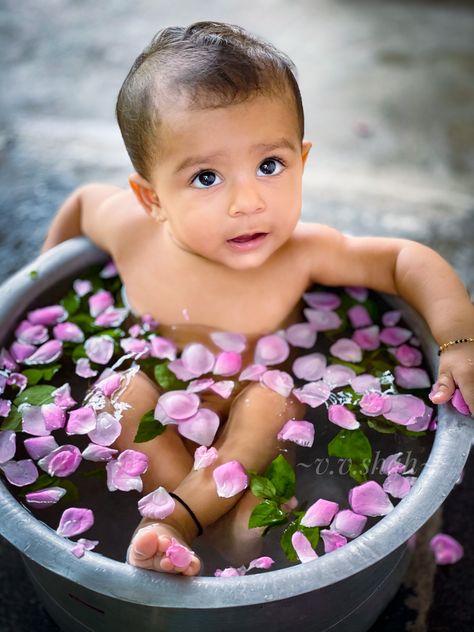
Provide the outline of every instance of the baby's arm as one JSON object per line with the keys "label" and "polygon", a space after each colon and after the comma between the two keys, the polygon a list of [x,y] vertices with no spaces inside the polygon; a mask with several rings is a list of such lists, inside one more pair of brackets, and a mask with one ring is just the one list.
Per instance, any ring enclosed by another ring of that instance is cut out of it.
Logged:
{"label": "baby's arm", "polygon": [[[474,337],[474,307],[466,290],[453,268],[435,251],[419,243],[403,239],[346,236],[329,227],[312,225],[310,229],[312,280],[329,285],[344,285],[365,286],[383,292],[398,294],[418,311],[428,324],[439,346],[451,340]],[[441,353],[437,384],[437,391],[431,400],[437,404],[448,402],[457,384],[465,400],[474,416],[474,342],[452,345]]]}
{"label": "baby's arm", "polygon": [[107,227],[109,223],[105,221],[104,212],[104,202],[124,190],[115,186],[103,184],[88,184],[77,189],[68,197],[58,211],[50,226],[47,237],[40,252],[45,252],[56,245],[70,238],[81,235],[86,235],[98,246],[109,252],[107,240]]}

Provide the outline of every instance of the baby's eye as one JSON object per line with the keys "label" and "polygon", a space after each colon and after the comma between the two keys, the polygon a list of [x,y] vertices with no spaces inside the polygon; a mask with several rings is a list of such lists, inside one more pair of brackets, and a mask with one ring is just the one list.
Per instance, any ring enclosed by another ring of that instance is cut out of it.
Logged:
{"label": "baby's eye", "polygon": [[211,171],[201,171],[192,181],[192,185],[197,188],[209,188],[221,182],[221,180],[217,174]]}
{"label": "baby's eye", "polygon": [[257,175],[262,175],[266,176],[279,174],[284,168],[283,163],[279,160],[275,158],[267,159],[261,163],[257,172]]}

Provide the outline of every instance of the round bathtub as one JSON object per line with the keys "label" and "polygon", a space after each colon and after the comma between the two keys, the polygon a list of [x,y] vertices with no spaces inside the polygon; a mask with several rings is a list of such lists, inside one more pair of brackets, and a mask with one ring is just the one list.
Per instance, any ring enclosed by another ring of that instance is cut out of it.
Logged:
{"label": "round bathtub", "polygon": [[[422,526],[441,504],[459,477],[467,457],[474,433],[472,420],[457,414],[449,405],[439,409],[439,426],[426,464],[410,493],[386,516],[366,532],[345,546],[312,562],[243,577],[220,578],[200,576],[191,578],[159,574],[135,568],[95,552],[87,552],[82,559],[75,558],[70,552],[73,545],[35,517],[13,497],[0,481],[0,499],[2,510],[0,534],[19,550],[34,586],[46,608],[62,630],[70,632],[139,630],[196,630],[210,632],[263,629],[321,631],[326,630],[352,632],[367,630],[396,592],[409,560],[408,539]],[[55,248],[18,272],[0,288],[0,346],[6,341],[15,322],[25,310],[41,301],[47,302],[48,293],[58,284],[87,267],[105,260],[107,256],[82,238],[75,238]],[[436,348],[425,325],[414,311],[393,297],[384,297],[395,307],[402,309],[405,319],[420,340],[426,357],[432,369],[436,366]]]}

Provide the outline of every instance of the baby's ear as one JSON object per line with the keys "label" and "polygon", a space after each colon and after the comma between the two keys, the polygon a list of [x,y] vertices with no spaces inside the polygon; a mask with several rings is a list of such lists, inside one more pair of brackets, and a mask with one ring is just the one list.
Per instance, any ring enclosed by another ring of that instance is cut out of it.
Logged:
{"label": "baby's ear", "polygon": [[303,167],[304,167],[310,150],[312,146],[312,142],[304,140],[302,142],[302,157]]}
{"label": "baby's ear", "polygon": [[129,176],[129,183],[132,190],[141,206],[143,207],[146,213],[156,221],[160,222],[163,221],[159,199],[151,185],[147,180],[137,173],[134,173]]}

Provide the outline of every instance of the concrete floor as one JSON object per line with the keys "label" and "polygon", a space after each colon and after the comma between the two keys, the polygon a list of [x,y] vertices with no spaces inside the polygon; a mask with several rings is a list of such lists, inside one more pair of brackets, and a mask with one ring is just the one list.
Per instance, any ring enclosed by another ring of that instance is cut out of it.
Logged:
{"label": "concrete floor", "polygon": [[[298,0],[207,1],[204,5],[186,0],[174,4],[158,0],[118,0],[112,3],[65,0],[4,0],[0,5],[0,41],[2,45],[0,112],[0,282],[36,255],[57,206],[75,186],[95,179],[125,185],[130,166],[114,120],[115,96],[134,58],[160,27],[210,18],[237,23],[265,37],[289,54],[297,65],[306,112],[306,137],[315,143],[306,169],[303,220],[325,222],[349,233],[391,235],[416,239],[437,249],[456,268],[473,295],[474,291],[474,178],[474,7],[472,2],[413,0]],[[4,542],[0,547],[1,590],[0,621],[1,632],[56,629],[33,599],[31,611],[20,605],[28,586],[15,553]],[[467,559],[448,571],[426,566],[427,579],[418,604],[416,622],[407,623],[406,630],[448,630],[452,627],[439,627],[443,617],[435,615],[437,602],[445,604],[451,586],[462,593],[469,566]],[[446,531],[454,512],[461,524],[462,507],[455,502],[457,489],[443,527]],[[469,618],[456,607],[450,620],[459,632]],[[438,591],[429,615],[433,581]],[[472,558],[471,542],[463,541]],[[386,621],[378,629],[390,629]]]}

